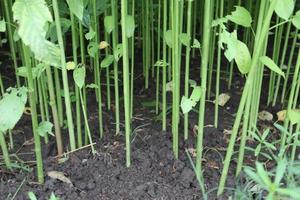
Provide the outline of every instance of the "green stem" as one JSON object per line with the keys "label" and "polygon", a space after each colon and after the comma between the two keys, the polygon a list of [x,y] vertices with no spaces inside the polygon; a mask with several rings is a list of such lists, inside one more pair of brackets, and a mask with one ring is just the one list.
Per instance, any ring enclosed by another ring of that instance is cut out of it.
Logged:
{"label": "green stem", "polygon": [[68,79],[67,71],[66,66],[66,62],[64,46],[63,42],[61,26],[59,12],[58,3],[57,5],[57,0],[52,0],[52,3],[54,12],[56,27],[56,29],[60,51],[61,66],[62,72],[63,86],[64,90],[65,104],[67,120],[68,128],[70,143],[71,150],[75,150],[76,148],[73,119],[71,108],[71,104],[70,97]]}
{"label": "green stem", "polygon": [[129,83],[130,85],[129,76],[129,69],[128,48],[128,39],[126,35],[126,20],[125,20],[127,13],[127,0],[121,0],[121,21],[122,31],[123,61],[123,84],[124,100],[125,120],[125,127],[126,147],[126,167],[130,167],[131,163],[130,152],[131,152],[130,145],[131,125],[130,120],[130,92]]}
{"label": "green stem", "polygon": [[29,53],[29,49],[24,44],[23,46],[24,54],[27,70],[28,87],[29,95],[29,102],[31,110],[32,128],[34,137],[35,151],[37,167],[37,171],[38,181],[39,183],[43,183],[44,181],[43,168],[43,162],[42,158],[41,149],[40,137],[38,133],[37,134],[38,122],[38,118],[37,114],[36,101],[34,93],[36,92],[34,89],[34,85],[32,71],[31,61]]}
{"label": "green stem", "polygon": [[247,78],[243,92],[238,109],[238,110],[235,121],[233,127],[224,162],[224,164],[220,180],[218,191],[218,196],[222,194],[223,193],[229,167],[234,148],[234,144],[235,144],[241,120],[241,119],[248,95],[253,83],[253,78],[255,75],[255,66],[257,65],[262,48],[264,46],[264,42],[263,42],[268,33],[268,30],[270,22],[277,0],[273,0],[271,3],[266,16],[264,17],[264,21],[262,27],[261,32],[257,32],[257,38],[255,42],[254,53],[248,78]]}
{"label": "green stem", "polygon": [[1,147],[4,160],[5,163],[7,168],[10,169],[11,169],[11,161],[9,155],[9,154],[5,140],[4,133],[0,132],[0,143]]}

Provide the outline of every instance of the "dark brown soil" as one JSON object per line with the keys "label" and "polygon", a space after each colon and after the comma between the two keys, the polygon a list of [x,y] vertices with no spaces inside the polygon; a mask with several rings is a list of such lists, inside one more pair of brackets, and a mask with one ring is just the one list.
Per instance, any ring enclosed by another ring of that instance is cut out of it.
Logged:
{"label": "dark brown soil", "polygon": [[[154,89],[142,90],[142,79],[140,84],[135,90],[135,109],[133,122],[132,147],[132,167],[126,168],[125,164],[125,149],[124,136],[122,131],[119,136],[115,136],[113,112],[104,111],[105,137],[100,140],[98,136],[97,114],[94,104],[88,104],[90,112],[89,119],[96,144],[97,154],[93,156],[89,147],[71,154],[65,162],[59,164],[55,158],[55,146],[52,141],[47,145],[43,145],[43,152],[45,179],[45,185],[36,184],[33,144],[25,145],[32,137],[30,116],[24,116],[14,131],[15,147],[12,152],[24,161],[23,166],[29,166],[33,169],[30,173],[23,169],[17,169],[12,172],[6,170],[1,163],[0,170],[0,199],[10,198],[16,193],[15,199],[27,199],[27,192],[33,191],[39,199],[48,199],[53,191],[60,199],[117,199],[129,199],[155,199],[159,200],[170,199],[186,200],[201,199],[201,193],[195,175],[185,151],[186,148],[195,148],[196,138],[194,127],[197,123],[198,114],[193,111],[190,115],[190,139],[184,143],[182,138],[183,130],[182,124],[180,128],[180,155],[178,161],[174,157],[172,151],[172,137],[170,132],[161,132],[161,121],[154,121],[154,108],[144,107],[140,103],[154,99]],[[230,92],[231,98],[226,107],[220,107],[219,125],[217,129],[212,126],[214,119],[214,103],[207,102],[205,130],[203,170],[206,190],[212,190],[217,187],[222,167],[222,163],[229,136],[224,133],[225,129],[230,130],[239,101],[243,83],[241,77],[235,77],[234,87],[231,91],[227,91],[224,83],[221,87],[221,92]],[[63,172],[71,181],[74,186],[46,176],[47,172],[52,170]],[[234,175],[234,167],[230,167],[227,186],[231,187],[235,185]],[[217,199],[213,190],[209,195],[209,199]],[[229,192],[226,192],[224,196],[218,199],[227,199]],[[199,74],[198,70],[193,74]]]}

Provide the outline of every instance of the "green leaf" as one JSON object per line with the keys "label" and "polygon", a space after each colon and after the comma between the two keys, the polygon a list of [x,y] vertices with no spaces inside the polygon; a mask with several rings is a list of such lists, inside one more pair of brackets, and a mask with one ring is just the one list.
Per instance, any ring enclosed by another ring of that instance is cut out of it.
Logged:
{"label": "green leaf", "polygon": [[16,42],[20,40],[20,37],[17,31],[18,30],[14,30],[13,36],[13,40]]}
{"label": "green leaf", "polygon": [[[46,68],[46,66],[42,63],[41,63],[36,66],[37,67],[32,68],[32,74],[34,79],[37,78],[39,78]],[[25,66],[17,68],[16,74],[19,76],[23,77],[27,77],[27,67],[23,67]]]}
{"label": "green leaf", "polygon": [[231,15],[227,15],[226,18],[231,21],[239,25],[246,27],[251,27],[252,19],[251,15],[250,14],[244,7],[236,6],[235,5],[236,10],[231,13]]}
{"label": "green leaf", "polygon": [[253,180],[257,183],[263,186],[264,186],[264,184],[259,176],[253,171],[248,167],[244,167],[246,168],[244,170],[247,175]]}
{"label": "green leaf", "polygon": [[225,18],[222,18],[216,19],[212,21],[212,25],[210,26],[214,27],[220,25],[220,26],[224,26],[224,24],[228,22],[228,19],[224,17]]}
{"label": "green leaf", "polygon": [[172,48],[173,44],[173,38],[172,40],[173,35],[172,30],[167,30],[164,36],[165,41],[167,45],[171,48]]}
{"label": "green leaf", "polygon": [[223,44],[226,44],[227,46],[226,50],[225,50],[224,54],[228,61],[231,62],[235,57],[237,53],[237,49],[238,43],[239,42],[237,38],[237,32],[235,31],[231,32],[233,33],[226,32],[228,31],[224,31],[220,34],[219,43],[222,49],[223,48]]}
{"label": "green leaf", "polygon": [[5,32],[6,30],[6,24],[4,19],[0,21],[0,32]]}
{"label": "green leaf", "polygon": [[184,33],[181,33],[179,36],[180,42],[187,47],[190,47],[190,44],[191,38],[188,34]]}
{"label": "green leaf", "polygon": [[193,101],[192,101],[186,97],[184,96],[182,96],[181,103],[181,107],[183,114],[185,114],[189,112],[191,109],[192,111],[193,105]]}
{"label": "green leaf", "polygon": [[55,196],[56,195],[52,192],[49,200],[59,200],[59,198]]}
{"label": "green leaf", "polygon": [[278,162],[276,169],[276,171],[274,183],[278,185],[276,186],[280,186],[280,183],[285,173],[287,165],[287,163],[286,159],[280,159]]}
{"label": "green leaf", "polygon": [[278,188],[276,191],[281,195],[283,195],[291,197],[292,199],[299,200],[300,198],[300,187],[296,187],[298,188]]}
{"label": "green leaf", "polygon": [[192,87],[194,88],[192,93],[190,97],[191,98],[188,98],[184,96],[182,97],[181,102],[181,106],[183,114],[187,113],[191,110],[192,110],[193,107],[196,106],[197,102],[200,100],[201,96],[202,90],[200,86],[193,85]]}
{"label": "green leaf", "polygon": [[28,192],[28,196],[30,200],[37,200],[37,199],[36,195],[32,192],[30,192],[32,191]]}
{"label": "green leaf", "polygon": [[244,42],[238,41],[237,46],[237,50],[236,48],[237,54],[236,52],[235,58],[234,58],[239,70],[242,74],[246,74],[250,71],[251,63],[251,55],[248,48]]}
{"label": "green leaf", "polygon": [[266,186],[268,186],[272,185],[272,183],[269,177],[267,172],[265,170],[262,164],[258,162],[256,162],[256,164],[257,172],[260,177]]}
{"label": "green leaf", "polygon": [[96,33],[91,26],[90,28],[89,26],[89,32],[85,34],[85,38],[88,40],[91,40],[95,37]]}
{"label": "green leaf", "polygon": [[52,134],[53,124],[51,122],[47,121],[44,121],[40,123],[37,129],[37,133],[42,137],[44,137],[48,134],[54,136],[53,132]]}
{"label": "green leaf", "polygon": [[114,49],[114,57],[117,63],[119,60],[123,55],[123,47],[122,43],[119,43]]}
{"label": "green leaf", "polygon": [[194,86],[193,92],[192,93],[190,97],[190,99],[193,103],[193,107],[195,106],[200,99],[201,98],[202,90],[200,86]]}
{"label": "green leaf", "polygon": [[293,25],[298,29],[300,29],[300,11],[297,11],[295,15],[294,17],[293,15],[292,21]]}
{"label": "green leaf", "polygon": [[168,66],[168,63],[166,61],[162,60],[158,60],[154,65],[154,66],[159,67],[163,67]]}
{"label": "green leaf", "polygon": [[86,72],[85,67],[80,67],[76,68],[73,72],[73,78],[76,84],[80,89],[84,86],[85,82],[85,80]]}
{"label": "green leaf", "polygon": [[285,20],[288,20],[291,15],[292,15],[294,8],[295,5],[294,0],[277,0],[277,3],[275,7],[275,11],[277,15],[281,18]]}
{"label": "green leaf", "polygon": [[200,49],[201,47],[200,42],[195,38],[194,37],[192,48],[196,48]]}
{"label": "green leaf", "polygon": [[101,64],[101,68],[106,68],[110,66],[113,62],[114,60],[114,56],[112,55],[108,55],[102,60]]}
{"label": "green leaf", "polygon": [[37,60],[45,62],[47,64],[55,66],[61,66],[60,57],[60,49],[56,45],[45,39],[46,34],[49,21],[52,22],[52,17],[50,12],[44,0],[16,0],[12,8],[14,21],[17,21],[18,25],[18,33],[25,45],[29,46],[34,55]]}
{"label": "green leaf", "polygon": [[1,112],[0,119],[0,132],[5,132],[5,131],[13,129],[14,127],[21,117],[23,113],[27,99],[27,89],[24,87],[19,88],[21,89],[10,88],[7,93],[5,93],[3,97],[0,101],[0,114]]}
{"label": "green leaf", "polygon": [[114,27],[114,17],[112,16],[105,16],[104,21],[104,23],[105,29],[107,33],[111,33],[113,31]]}
{"label": "green leaf", "polygon": [[127,15],[125,19],[126,29],[126,36],[129,38],[133,36],[134,35],[135,27],[135,23],[134,16],[128,15]]}
{"label": "green leaf", "polygon": [[293,109],[295,110],[288,110],[287,115],[288,115],[288,119],[289,119],[292,125],[296,124],[300,122],[300,114],[299,110]]}
{"label": "green leaf", "polygon": [[86,88],[88,88],[92,89],[99,88],[97,84],[93,83],[86,85]]}
{"label": "green leaf", "polygon": [[261,58],[260,56],[260,61],[271,70],[280,75],[284,77],[285,77],[285,75],[283,71],[278,67],[272,59],[266,56],[262,56]]}
{"label": "green leaf", "polygon": [[261,150],[261,144],[259,144],[255,149],[254,155],[256,158],[259,154]]}
{"label": "green leaf", "polygon": [[95,42],[90,42],[88,45],[87,50],[88,48],[88,54],[93,58],[94,58],[98,50],[98,44]]}
{"label": "green leaf", "polygon": [[83,0],[67,0],[67,2],[69,6],[71,12],[81,21],[83,20],[83,15],[84,9]]}

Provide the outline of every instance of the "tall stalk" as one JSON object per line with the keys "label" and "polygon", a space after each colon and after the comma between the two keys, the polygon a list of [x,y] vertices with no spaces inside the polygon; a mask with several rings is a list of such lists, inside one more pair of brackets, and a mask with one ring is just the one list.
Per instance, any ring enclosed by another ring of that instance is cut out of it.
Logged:
{"label": "tall stalk", "polygon": [[[190,46],[187,46],[186,48],[185,57],[186,55],[185,64],[185,85],[184,94],[187,98],[189,94],[189,80],[190,62],[190,54],[191,50]],[[191,29],[192,7],[193,1],[188,1],[187,16],[187,34],[190,38],[191,36]],[[187,112],[185,115],[184,113],[184,138],[185,140],[188,139],[188,118],[189,116]]]}
{"label": "tall stalk", "polygon": [[[16,72],[18,65],[17,61],[16,50],[13,38],[13,34],[11,18],[10,11],[11,6],[9,4],[8,0],[4,0],[5,14],[6,21],[7,23],[8,37],[10,49],[10,51],[12,58],[13,62],[13,66],[15,71]],[[17,86],[20,87],[20,80],[18,76],[16,75]]]}
{"label": "tall stalk", "polygon": [[205,0],[204,5],[204,17],[203,28],[202,49],[201,71],[201,87],[202,91],[199,108],[198,132],[197,140],[196,153],[197,151],[196,164],[196,169],[199,174],[201,174],[202,159],[203,146],[204,128],[204,124],[206,96],[207,77],[207,73],[209,57],[210,48],[211,26],[211,1],[209,0]]}
{"label": "tall stalk", "polygon": [[37,131],[38,125],[38,117],[37,112],[35,95],[33,94],[37,91],[34,88],[34,84],[32,70],[30,55],[30,52],[28,48],[24,45],[23,44],[23,49],[27,70],[28,89],[29,93],[29,102],[31,110],[32,127],[34,138],[35,151],[37,167],[37,175],[39,184],[44,182],[43,167],[43,162],[42,158],[41,149],[40,137]]}
{"label": "tall stalk", "polygon": [[[96,88],[96,92],[98,103],[98,114],[99,126],[100,138],[104,137],[103,136],[103,128],[102,109],[102,103],[101,84],[101,74],[99,61],[100,57],[99,52],[98,50],[95,55],[94,62],[95,75],[96,83],[98,86],[97,90]],[[97,8],[96,4],[96,0],[94,0],[92,1],[93,11],[93,27],[96,33],[95,39],[95,43],[98,44],[99,44],[99,29],[97,13],[96,7]]]}
{"label": "tall stalk", "polygon": [[[166,112],[167,108],[166,95],[166,90],[167,72],[167,47],[166,42],[167,41],[163,40],[163,57],[164,65],[162,71],[162,110],[162,130],[165,131],[166,131]],[[165,39],[167,28],[167,0],[163,1],[163,33]]]}
{"label": "tall stalk", "polygon": [[[115,105],[115,111],[116,129],[116,133],[117,135],[120,131],[120,120],[119,111],[120,113],[119,104],[120,100],[119,99],[119,86],[118,69],[118,65],[117,61],[114,60],[114,70],[113,68],[114,74],[114,79]],[[112,14],[114,21],[114,28],[112,32],[112,43],[113,49],[116,48],[118,41],[118,17],[117,10],[118,12],[118,7],[116,3],[116,0],[111,0],[111,4]]]}
{"label": "tall stalk", "polygon": [[61,66],[63,83],[65,101],[65,105],[67,120],[68,128],[70,143],[71,150],[75,150],[76,148],[73,120],[71,108],[71,104],[70,97],[68,79],[66,65],[65,51],[63,41],[61,26],[59,12],[58,3],[57,5],[57,0],[52,0],[52,2],[54,13],[55,19],[56,29],[60,51]]}
{"label": "tall stalk", "polygon": [[267,36],[270,22],[277,0],[273,0],[275,1],[272,1],[267,12],[267,14],[264,19],[261,31],[260,31],[256,33],[257,38],[255,42],[252,61],[249,74],[247,79],[245,85],[242,95],[233,127],[230,139],[227,150],[223,168],[220,180],[218,191],[218,195],[221,195],[223,193],[226,179],[229,168],[230,163],[234,148],[234,146],[237,136],[243,112],[247,99],[249,92],[250,91],[253,84],[253,80],[255,75],[255,68],[258,63],[259,57],[261,53],[264,43],[265,37]]}
{"label": "tall stalk", "polygon": [[121,19],[122,35],[123,55],[123,84],[124,100],[125,120],[125,127],[126,147],[126,167],[130,167],[131,163],[130,152],[131,152],[130,145],[131,125],[130,120],[130,91],[129,84],[130,86],[129,73],[129,69],[128,48],[128,39],[126,33],[126,19],[125,21],[127,14],[127,0],[121,0]]}
{"label": "tall stalk", "polygon": [[175,1],[173,4],[173,9],[172,16],[173,20],[172,29],[173,33],[172,37],[173,41],[172,58],[172,75],[173,89],[172,116],[172,122],[173,144],[173,149],[175,157],[176,158],[178,158],[178,148],[179,140],[178,135],[179,131],[178,129],[180,117],[179,119],[179,111],[180,89],[180,72],[179,55],[180,57],[179,50],[180,52],[179,45],[179,36],[180,32],[179,21],[179,11],[180,5],[179,1]]}

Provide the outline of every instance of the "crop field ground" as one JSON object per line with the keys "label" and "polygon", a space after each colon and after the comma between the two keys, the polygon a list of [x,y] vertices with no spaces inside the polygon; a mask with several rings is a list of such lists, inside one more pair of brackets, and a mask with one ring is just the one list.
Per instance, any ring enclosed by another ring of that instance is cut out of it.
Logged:
{"label": "crop field ground", "polygon": [[300,111],[299,104],[300,78],[299,74],[300,64],[300,0],[70,0],[0,0],[0,200],[26,199],[33,200],[85,199],[106,200],[208,200],[212,199],[249,200],[300,200]]}

